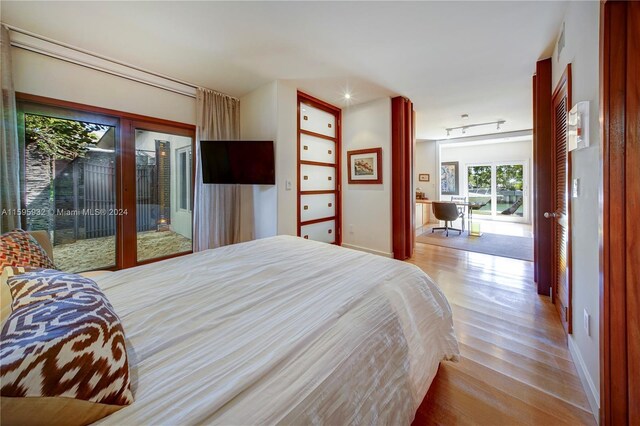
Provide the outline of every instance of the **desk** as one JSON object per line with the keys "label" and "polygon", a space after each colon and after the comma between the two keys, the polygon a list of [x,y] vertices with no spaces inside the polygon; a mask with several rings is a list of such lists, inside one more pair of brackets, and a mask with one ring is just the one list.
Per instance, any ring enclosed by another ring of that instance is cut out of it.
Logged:
{"label": "desk", "polygon": [[[419,217],[418,212],[418,208],[420,208],[422,220],[420,221],[416,219],[416,228],[420,227],[430,222],[431,212],[432,210],[431,205],[433,202],[433,200],[428,200],[416,199],[416,218]],[[478,206],[478,203],[468,202],[455,202],[456,205],[462,207],[466,208],[467,212],[468,225],[468,229],[469,233],[471,232],[472,214],[474,207]],[[425,215],[429,219],[425,220]],[[463,224],[463,232],[464,230],[464,222]]]}

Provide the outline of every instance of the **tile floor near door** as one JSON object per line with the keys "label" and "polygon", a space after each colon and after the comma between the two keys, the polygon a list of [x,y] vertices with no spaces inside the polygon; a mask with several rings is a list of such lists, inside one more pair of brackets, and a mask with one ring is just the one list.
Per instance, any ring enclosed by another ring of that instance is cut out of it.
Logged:
{"label": "tile floor near door", "polygon": [[592,425],[596,424],[567,347],[567,341],[557,313],[548,297],[538,296],[533,279],[533,264],[529,262],[418,243],[411,262],[420,267],[436,281],[447,297],[453,310],[455,331],[459,341],[462,356],[459,363],[443,362],[435,379],[416,415],[414,425],[552,425]]}

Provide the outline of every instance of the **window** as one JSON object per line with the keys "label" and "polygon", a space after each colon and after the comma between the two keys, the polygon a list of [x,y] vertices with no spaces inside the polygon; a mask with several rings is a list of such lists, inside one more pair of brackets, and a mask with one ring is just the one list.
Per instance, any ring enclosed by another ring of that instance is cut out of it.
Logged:
{"label": "window", "polygon": [[23,163],[21,182],[22,200],[28,214],[22,217],[23,229],[48,231],[53,244],[54,261],[59,269],[72,272],[102,269],[116,269],[190,252],[192,248],[192,147],[195,134],[193,126],[146,118],[104,109],[20,94],[18,98],[18,115]]}
{"label": "window", "polygon": [[191,198],[192,164],[191,147],[185,147],[177,150],[178,178],[178,208],[181,210],[191,211],[192,200]]}

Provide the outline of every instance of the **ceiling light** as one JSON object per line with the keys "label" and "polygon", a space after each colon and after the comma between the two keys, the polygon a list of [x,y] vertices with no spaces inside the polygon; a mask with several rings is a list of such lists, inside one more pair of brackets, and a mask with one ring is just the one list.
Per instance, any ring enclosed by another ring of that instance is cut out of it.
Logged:
{"label": "ceiling light", "polygon": [[[450,138],[451,132],[459,129],[463,135],[467,134],[467,129],[481,126],[496,125],[497,130],[499,131],[503,130],[501,126],[505,124],[507,120],[497,120],[495,121],[480,123],[468,124],[461,126],[450,128],[446,128],[447,136]],[[461,116],[462,117],[465,115]]]}
{"label": "ceiling light", "polygon": [[467,120],[469,117],[469,115],[467,114],[462,114],[461,117],[463,120]]}
{"label": "ceiling light", "polygon": [[345,93],[344,98],[348,100],[349,99],[351,98],[351,94],[349,93]]}

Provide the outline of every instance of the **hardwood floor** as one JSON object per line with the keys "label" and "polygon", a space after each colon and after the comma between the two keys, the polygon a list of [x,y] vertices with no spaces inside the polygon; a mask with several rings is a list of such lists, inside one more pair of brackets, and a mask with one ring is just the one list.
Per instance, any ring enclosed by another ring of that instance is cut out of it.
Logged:
{"label": "hardwood floor", "polygon": [[417,243],[414,257],[408,260],[421,268],[437,282],[447,297],[453,310],[455,331],[460,344],[461,358],[459,363],[443,362],[429,391],[417,412],[414,425],[465,425],[469,424],[490,425],[508,425],[523,424],[547,426],[565,424],[594,425],[595,421],[567,347],[566,337],[558,315],[549,298],[537,295],[533,278],[533,264],[530,262]]}

